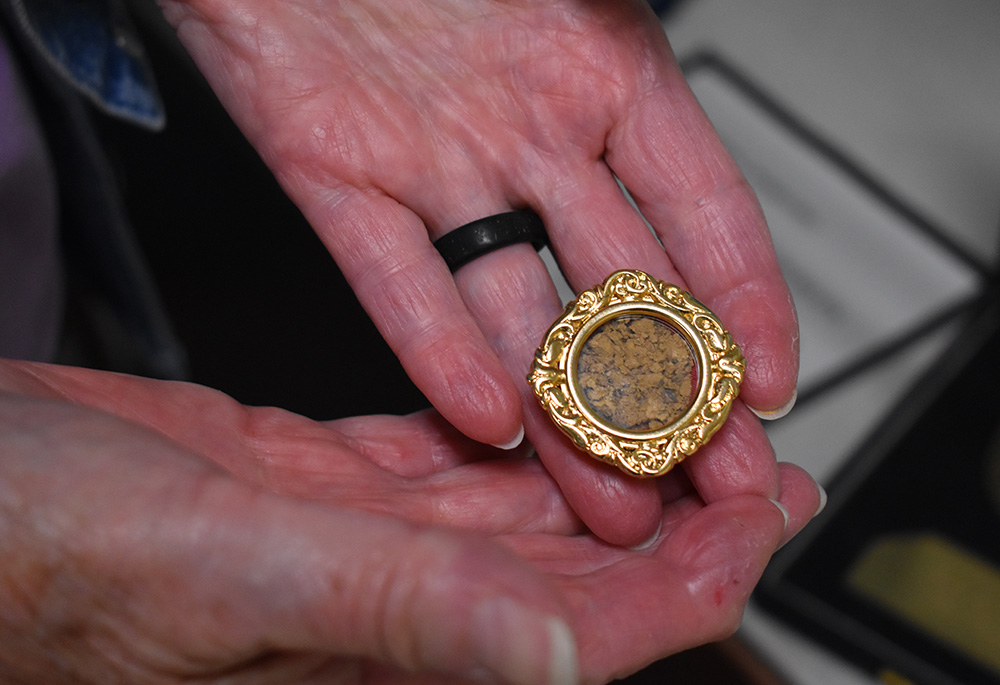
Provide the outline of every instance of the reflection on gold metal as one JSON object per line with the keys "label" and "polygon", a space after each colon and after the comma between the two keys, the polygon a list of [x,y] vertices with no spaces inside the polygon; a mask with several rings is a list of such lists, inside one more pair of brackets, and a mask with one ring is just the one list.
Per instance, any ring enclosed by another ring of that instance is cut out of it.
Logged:
{"label": "reflection on gold metal", "polygon": [[687,292],[637,271],[617,271],[600,286],[582,293],[550,328],[536,354],[528,379],[543,408],[580,449],[637,477],[661,476],[708,441],[727,417],[746,369],[741,351],[715,316]]}

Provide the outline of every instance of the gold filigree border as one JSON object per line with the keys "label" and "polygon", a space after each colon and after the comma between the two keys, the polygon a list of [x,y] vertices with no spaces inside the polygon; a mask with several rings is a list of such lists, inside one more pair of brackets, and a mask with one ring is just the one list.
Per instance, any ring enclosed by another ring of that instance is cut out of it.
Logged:
{"label": "gold filigree border", "polygon": [[[724,422],[737,395],[745,370],[745,361],[740,349],[713,313],[686,292],[675,286],[659,281],[640,271],[626,270],[612,273],[601,286],[582,292],[548,331],[536,354],[528,380],[541,404],[557,426],[565,432],[580,449],[637,477],[652,477],[664,474],[707,442]],[[630,432],[614,429],[600,422],[582,404],[571,364],[579,347],[596,326],[611,317],[629,311],[653,313],[669,321],[689,339],[698,360],[698,390],[692,407],[677,422],[654,432]]]}

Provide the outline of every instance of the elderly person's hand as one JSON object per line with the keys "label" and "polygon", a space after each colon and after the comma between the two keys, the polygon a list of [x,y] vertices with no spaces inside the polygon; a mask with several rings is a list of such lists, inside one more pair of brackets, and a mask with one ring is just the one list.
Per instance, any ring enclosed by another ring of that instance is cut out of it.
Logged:
{"label": "elderly person's hand", "polygon": [[659,480],[663,528],[655,541],[641,551],[609,546],[586,532],[538,461],[483,446],[459,434],[433,412],[404,418],[367,417],[322,424],[275,409],[247,408],[210,389],[53,366],[2,362],[0,366],[0,632],[0,678],[5,682],[113,682],[394,683],[494,676],[511,683],[600,682],[635,670],[658,657],[726,634],[734,629],[750,591],[775,547],[803,526],[816,509],[818,492],[808,476],[793,466],[781,468],[781,508],[757,495],[735,495],[706,506],[680,470]]}
{"label": "elderly person's hand", "polygon": [[[635,268],[687,288],[719,315],[749,359],[741,397],[760,413],[778,411],[793,399],[798,362],[796,318],[758,203],[688,89],[657,19],[641,0],[238,0],[160,0],[167,17],[224,104],[320,236],[410,376],[447,420],[475,440],[495,445],[517,444],[523,426],[549,471],[586,524],[605,540],[632,546],[652,536],[660,516],[657,490],[580,456],[540,413],[524,379],[540,337],[562,309],[543,264],[528,244],[509,247],[473,261],[452,276],[431,242],[461,224],[514,208],[531,207],[541,215],[559,262],[575,289],[591,287],[619,268]],[[737,460],[699,455],[687,469],[705,501],[738,492],[776,496],[779,481],[772,454],[752,417],[738,410],[730,420],[745,440]],[[627,187],[656,237],[620,191],[616,177]]]}

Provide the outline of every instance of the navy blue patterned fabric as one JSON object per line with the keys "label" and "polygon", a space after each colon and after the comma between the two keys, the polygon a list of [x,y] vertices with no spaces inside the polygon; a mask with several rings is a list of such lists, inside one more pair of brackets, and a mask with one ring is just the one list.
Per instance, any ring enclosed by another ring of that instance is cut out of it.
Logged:
{"label": "navy blue patterned fabric", "polygon": [[98,107],[113,115],[152,129],[163,128],[164,110],[142,47],[120,0],[9,0],[12,13],[23,32],[55,70]]}

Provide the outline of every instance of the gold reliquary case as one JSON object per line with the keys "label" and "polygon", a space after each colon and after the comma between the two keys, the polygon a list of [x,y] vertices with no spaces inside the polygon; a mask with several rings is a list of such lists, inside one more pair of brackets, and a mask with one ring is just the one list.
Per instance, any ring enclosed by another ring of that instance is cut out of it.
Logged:
{"label": "gold reliquary case", "polygon": [[581,450],[636,477],[661,476],[705,444],[724,422],[738,393],[745,371],[745,357],[715,315],[688,293],[639,271],[625,270],[612,273],[601,286],[582,292],[547,332],[535,356],[528,379],[541,404],[553,421]]}

